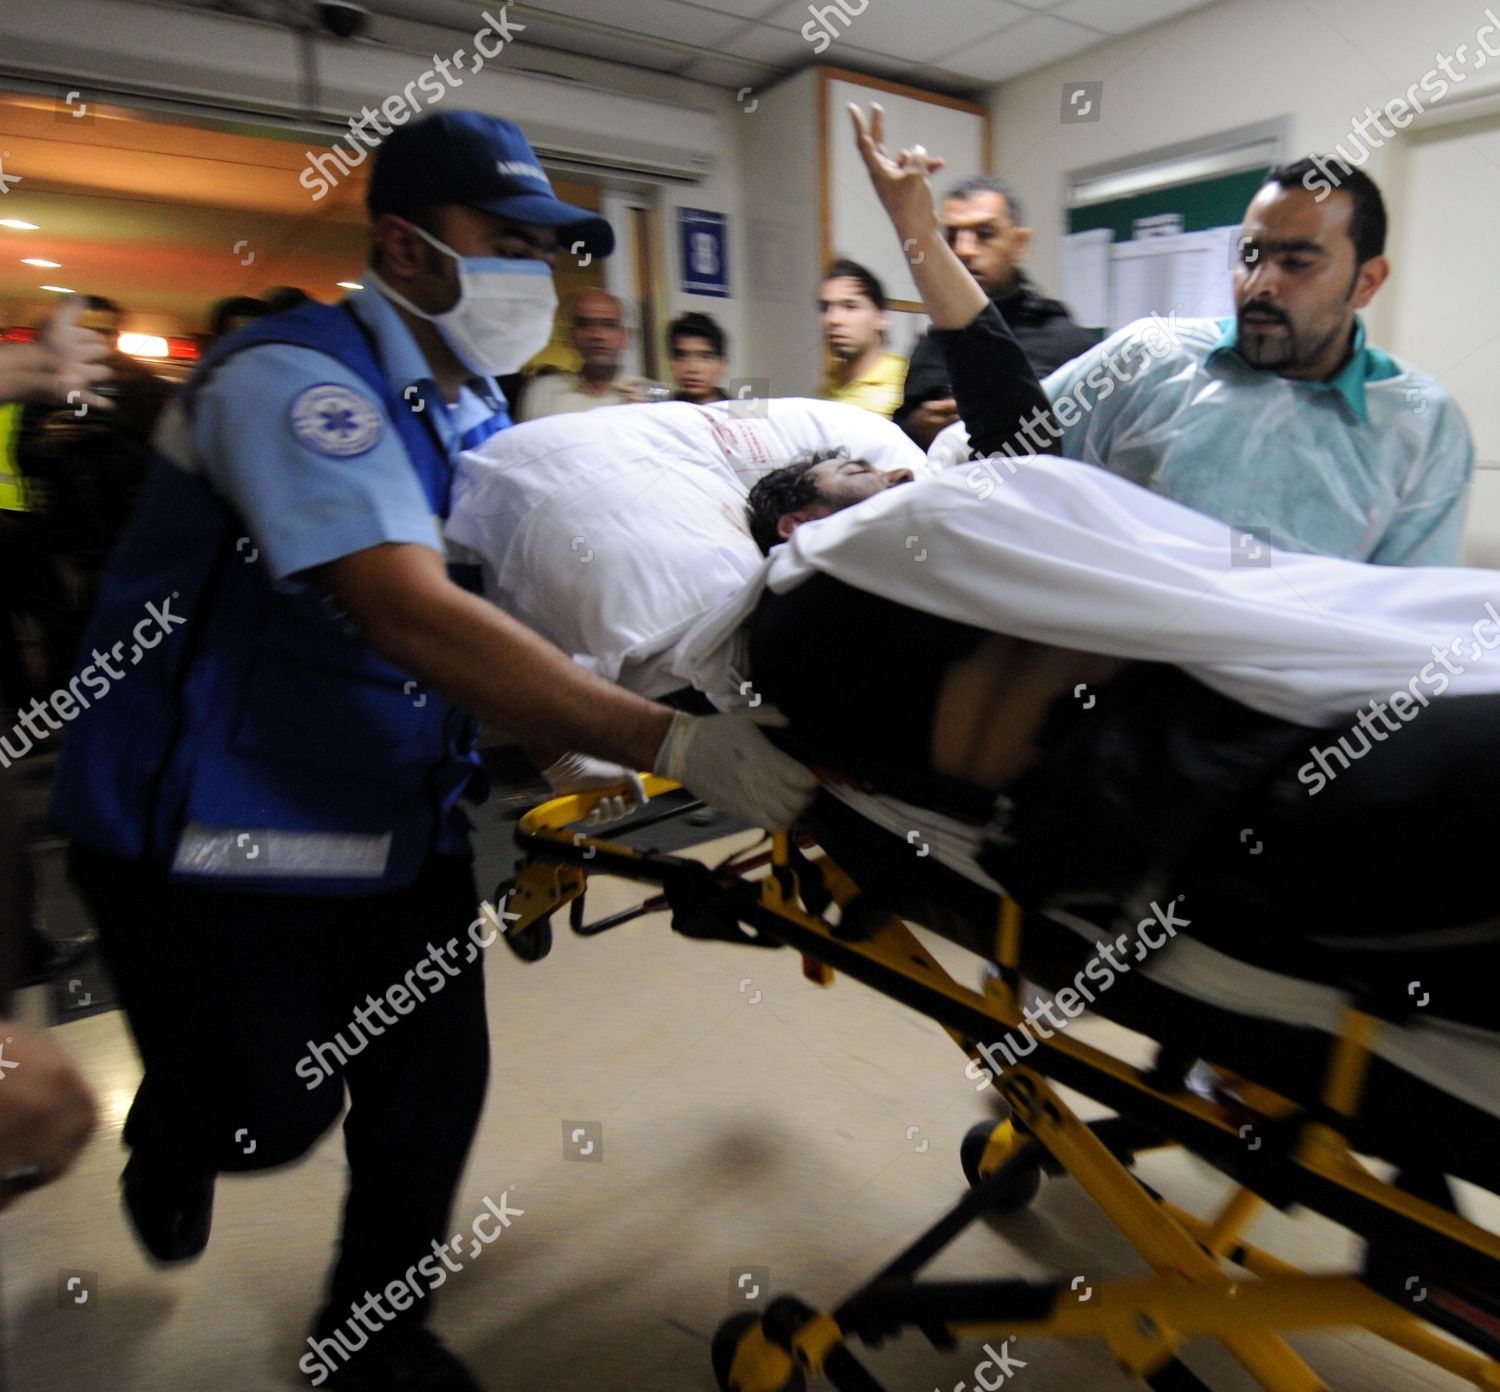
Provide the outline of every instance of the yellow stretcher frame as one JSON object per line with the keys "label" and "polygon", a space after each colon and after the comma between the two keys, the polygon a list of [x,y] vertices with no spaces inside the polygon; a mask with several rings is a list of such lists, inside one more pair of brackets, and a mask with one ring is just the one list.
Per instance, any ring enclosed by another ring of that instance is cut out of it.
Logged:
{"label": "yellow stretcher frame", "polygon": [[[714,1369],[725,1392],[797,1392],[819,1376],[846,1392],[879,1392],[880,1386],[852,1355],[850,1337],[876,1342],[910,1324],[945,1345],[960,1336],[1098,1338],[1107,1344],[1122,1370],[1160,1392],[1207,1388],[1178,1358],[1184,1341],[1205,1336],[1222,1342],[1266,1392],[1316,1392],[1329,1386],[1281,1337],[1291,1331],[1360,1328],[1488,1392],[1500,1392],[1500,1322],[1495,1305],[1472,1304],[1465,1293],[1483,1292],[1500,1301],[1500,1236],[1380,1179],[1349,1150],[1337,1120],[1357,1116],[1376,1021],[1351,1008],[1345,1018],[1316,1114],[1252,1084],[1239,1091],[1236,1114],[1184,1090],[1159,1091],[1160,1080],[1086,1043],[1057,1033],[995,1081],[1012,1114],[1009,1120],[981,1124],[965,1165],[974,1188],[950,1214],[834,1311],[819,1312],[790,1297],[726,1322],[714,1344]],[[975,1059],[975,1040],[1025,1023],[1017,997],[1024,926],[1018,906],[1004,899],[996,934],[1000,974],[982,993],[964,987],[942,968],[904,922],[893,915],[852,941],[821,910],[829,900],[845,911],[859,889],[826,855],[809,862],[786,831],[773,834],[769,873],[754,881],[681,858],[640,851],[574,830],[603,794],[554,798],[522,816],[516,838],[525,851],[501,928],[523,956],[541,955],[522,946],[561,905],[582,896],[590,870],[661,884],[678,917],[705,908],[802,952],[811,979],[830,986],[836,968],[930,1015]],[[1073,1177],[1137,1251],[1154,1274],[1089,1286],[1014,1281],[914,1281],[916,1271],[981,1213],[1025,1206],[1044,1168]],[[1377,1291],[1367,1275],[1310,1275],[1241,1240],[1266,1203],[1305,1204],[1365,1238],[1411,1255],[1412,1275],[1400,1289]],[[1128,1168],[1135,1153],[1167,1144],[1184,1145],[1238,1182],[1230,1197],[1206,1221],[1180,1210],[1141,1184]],[[1052,1077],[1145,1124],[1137,1131],[1081,1121],[1052,1085]],[[1254,1150],[1242,1142],[1246,1109],[1277,1142]],[[646,775],[651,796],[677,790],[676,783]],[[1450,1335],[1453,1330],[1494,1335],[1473,1345]]]}

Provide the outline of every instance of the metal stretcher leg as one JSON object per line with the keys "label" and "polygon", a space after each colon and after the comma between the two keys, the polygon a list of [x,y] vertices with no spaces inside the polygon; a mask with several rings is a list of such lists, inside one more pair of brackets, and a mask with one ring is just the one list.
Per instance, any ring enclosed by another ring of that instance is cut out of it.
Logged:
{"label": "metal stretcher leg", "polygon": [[[1146,1194],[1097,1136],[1080,1121],[1040,1075],[1021,1069],[1002,1088],[1007,1100],[1037,1139],[1053,1153],[1157,1272],[1177,1274],[1212,1289],[1227,1290],[1232,1283],[1213,1257]],[[1324,1392],[1325,1384],[1285,1341],[1271,1333],[1225,1336],[1222,1341],[1268,1392]],[[1115,1352],[1136,1375],[1147,1376],[1170,1346],[1143,1329],[1142,1343],[1135,1351],[1119,1348]]]}

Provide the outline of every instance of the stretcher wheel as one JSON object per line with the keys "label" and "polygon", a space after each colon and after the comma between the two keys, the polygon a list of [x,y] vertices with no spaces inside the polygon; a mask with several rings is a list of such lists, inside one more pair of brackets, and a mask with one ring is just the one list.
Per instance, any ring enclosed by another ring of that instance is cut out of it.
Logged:
{"label": "stretcher wheel", "polygon": [[720,1392],[806,1392],[806,1379],[802,1371],[793,1365],[787,1378],[776,1388],[757,1386],[752,1389],[740,1388],[731,1381],[731,1371],[743,1336],[761,1322],[757,1314],[746,1313],[732,1316],[721,1324],[714,1337],[711,1350],[712,1367]]}
{"label": "stretcher wheel", "polygon": [[[553,943],[550,912],[517,932],[505,932],[501,935],[506,944],[517,957],[526,962],[535,962],[544,958],[550,953]],[[517,883],[513,878],[500,883],[495,890],[494,903],[504,909]]]}
{"label": "stretcher wheel", "polygon": [[507,934],[504,941],[522,961],[533,962],[543,959],[550,953],[553,943],[553,936],[549,916],[515,934]]}
{"label": "stretcher wheel", "polygon": [[[1040,1191],[1043,1173],[1035,1141],[1017,1136],[1017,1147],[1001,1167],[1001,1178],[992,1191],[990,1210],[997,1213],[1011,1213],[1025,1210]],[[960,1148],[960,1159],[964,1174],[973,1189],[992,1178],[980,1174],[980,1163],[996,1129],[996,1122],[982,1121],[972,1126],[965,1135]],[[1012,1124],[1002,1121],[1001,1126]]]}

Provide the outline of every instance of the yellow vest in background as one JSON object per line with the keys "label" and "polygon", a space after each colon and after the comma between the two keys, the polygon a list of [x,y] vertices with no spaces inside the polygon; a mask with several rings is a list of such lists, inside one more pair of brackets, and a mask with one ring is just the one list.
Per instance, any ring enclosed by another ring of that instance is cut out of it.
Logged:
{"label": "yellow vest in background", "polygon": [[23,512],[28,508],[26,484],[20,472],[19,457],[19,437],[23,406],[18,403],[0,404],[0,511]]}

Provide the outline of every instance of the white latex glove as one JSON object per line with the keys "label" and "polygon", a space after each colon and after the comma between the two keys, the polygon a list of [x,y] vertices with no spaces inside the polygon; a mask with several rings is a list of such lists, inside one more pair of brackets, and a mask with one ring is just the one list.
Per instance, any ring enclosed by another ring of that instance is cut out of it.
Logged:
{"label": "white latex glove", "polygon": [[811,801],[818,782],[809,769],[776,748],[756,726],[760,723],[785,723],[775,711],[763,710],[758,720],[743,712],[702,717],[676,713],[659,750],[653,772],[681,783],[703,800],[754,825],[772,829],[787,828]]}
{"label": "white latex glove", "polygon": [[560,795],[585,792],[625,785],[618,795],[603,798],[583,821],[584,826],[598,826],[622,819],[647,804],[648,796],[639,773],[619,764],[576,753],[567,753],[542,772],[553,793]]}

